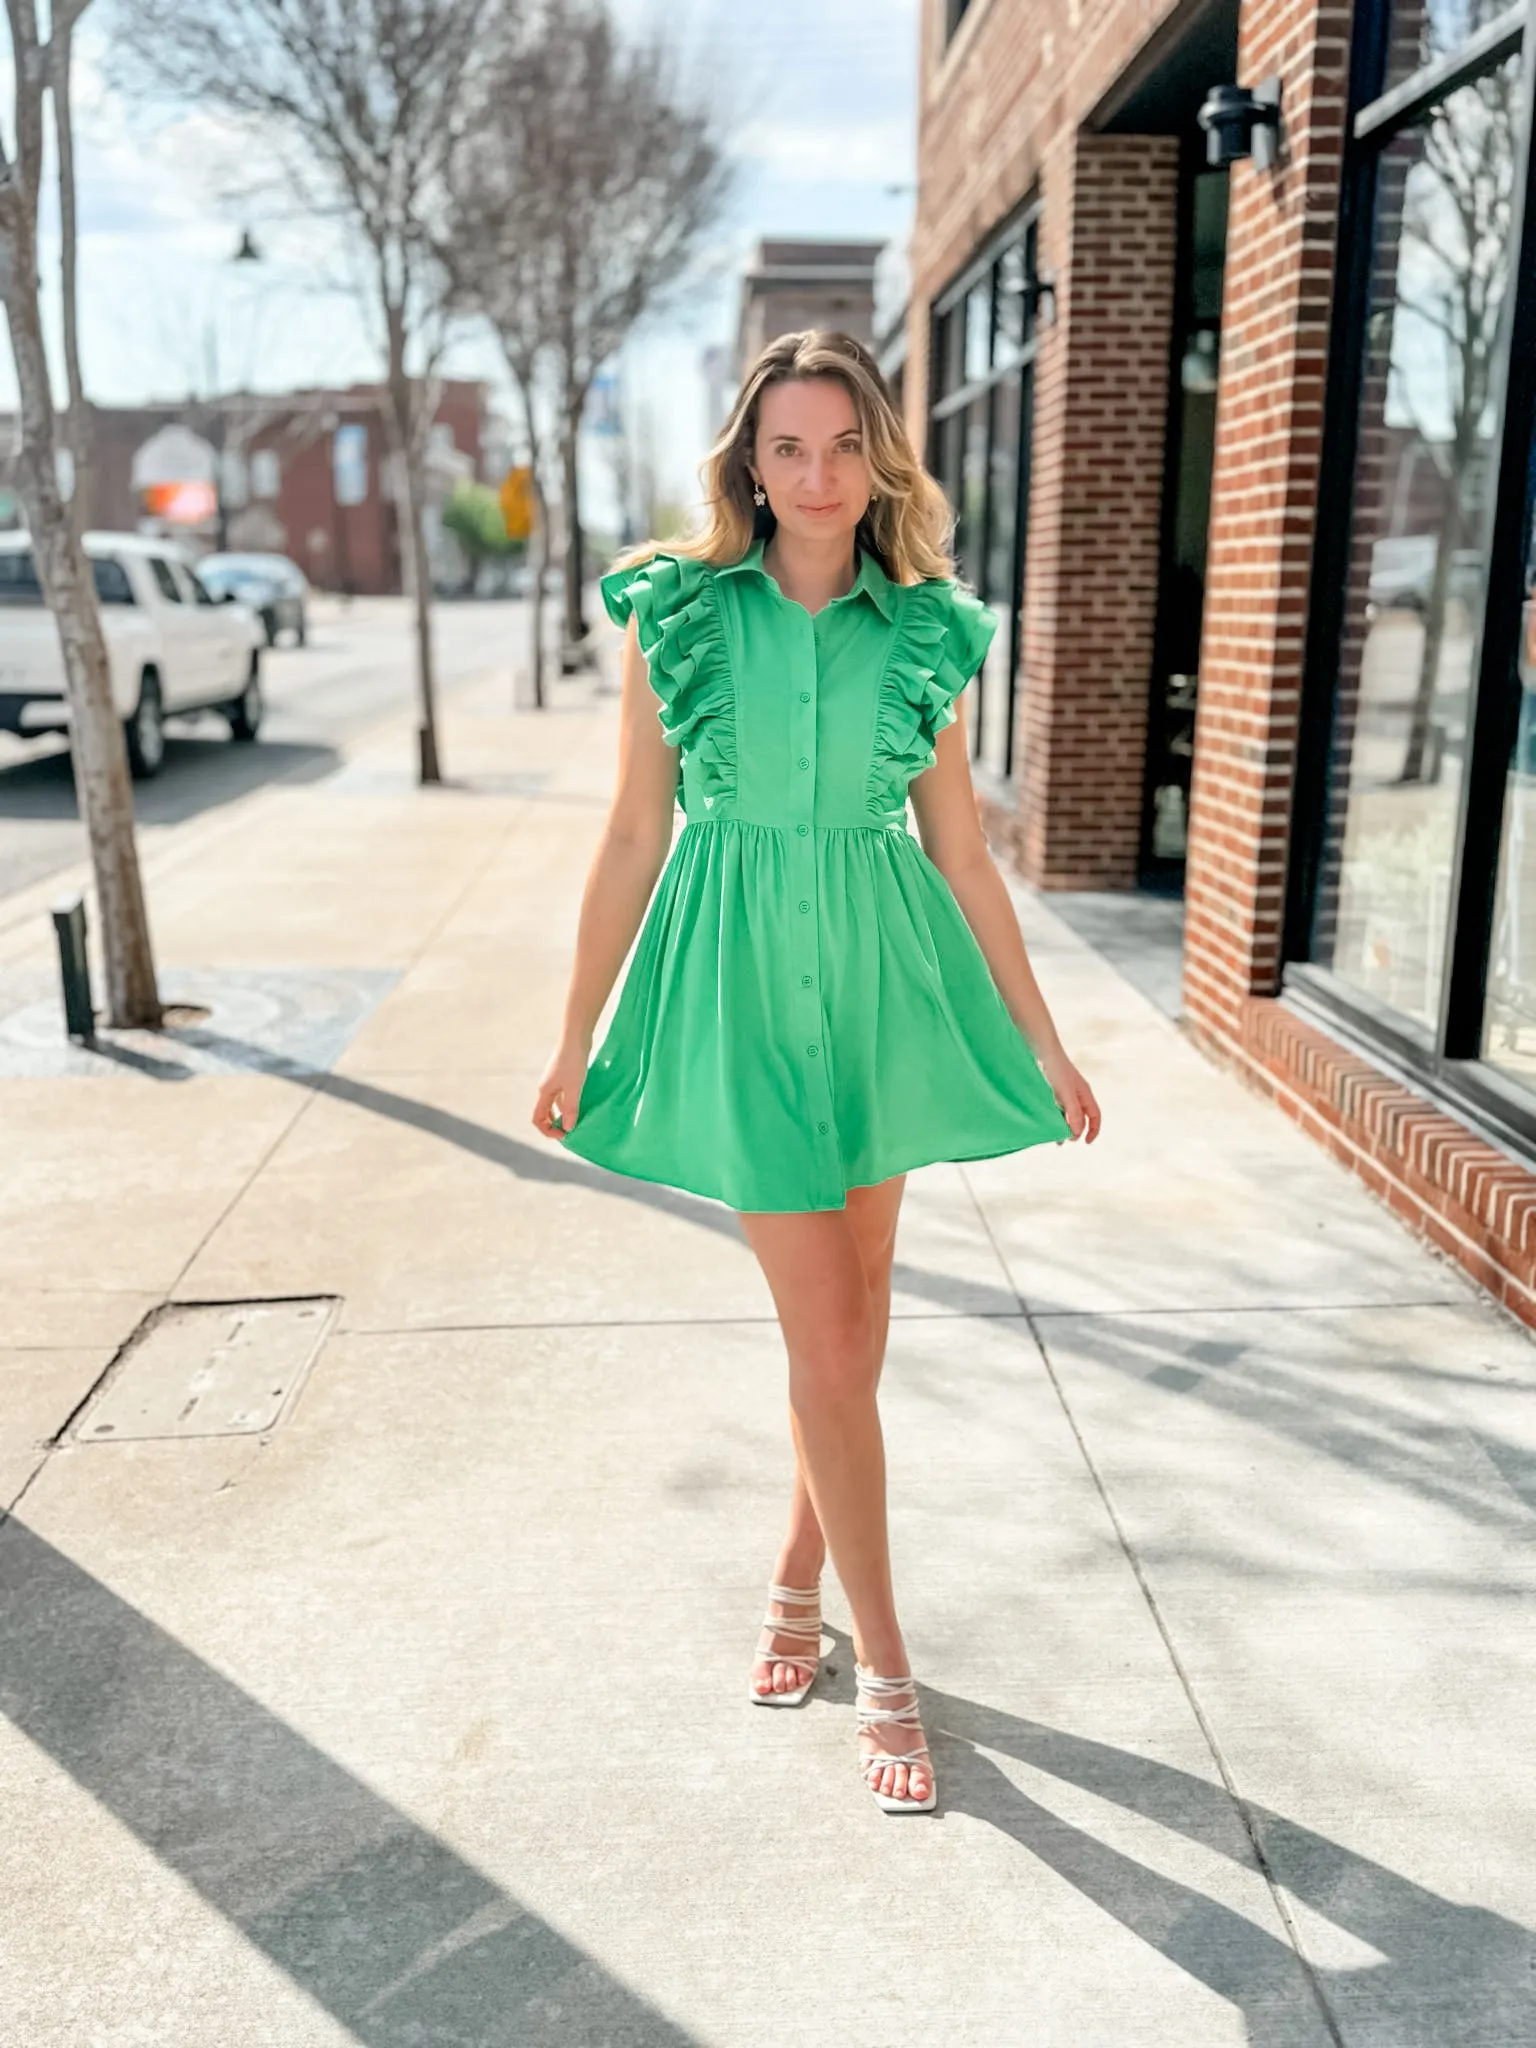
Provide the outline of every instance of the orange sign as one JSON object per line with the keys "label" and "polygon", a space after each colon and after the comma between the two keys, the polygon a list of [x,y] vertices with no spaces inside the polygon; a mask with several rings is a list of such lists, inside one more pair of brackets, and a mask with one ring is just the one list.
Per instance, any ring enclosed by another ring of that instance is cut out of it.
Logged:
{"label": "orange sign", "polygon": [[186,481],[148,485],[140,492],[143,509],[146,514],[174,524],[192,525],[215,519],[218,508],[217,494],[213,483]]}
{"label": "orange sign", "polygon": [[536,504],[533,489],[531,467],[515,466],[509,470],[500,488],[498,499],[507,536],[512,540],[526,540],[533,529],[536,515]]}

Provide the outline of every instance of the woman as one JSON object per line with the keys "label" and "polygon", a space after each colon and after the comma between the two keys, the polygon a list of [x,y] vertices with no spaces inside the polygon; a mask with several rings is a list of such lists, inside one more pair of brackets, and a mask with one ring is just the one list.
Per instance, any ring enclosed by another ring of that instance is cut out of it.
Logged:
{"label": "woman", "polygon": [[[852,1612],[861,1769],[886,1811],[932,1811],[936,1790],[892,1593],[877,1386],[886,1346],[892,1257],[906,1171],[927,1162],[990,1157],[1099,1130],[1099,1108],[1060,1044],[1029,964],[1014,911],[980,831],[957,697],[980,665],[996,620],[952,575],[948,502],[915,457],[873,357],[851,336],[814,329],[780,336],[757,357],[704,469],[709,520],[688,541],[630,550],[600,584],[609,615],[624,628],[621,757],[616,795],[584,893],[563,1035],[538,1087],[534,1124],[599,1165],[718,1199],[737,1210],[776,1303],[787,1351],[796,1479],[751,1687],[760,1704],[797,1705],[814,1685],[821,1647],[819,1578],[828,1547]],[[644,925],[608,1035],[588,1070],[593,1030],[644,916]],[[688,820],[668,861],[675,798]],[[909,786],[922,846],[905,829]]]}

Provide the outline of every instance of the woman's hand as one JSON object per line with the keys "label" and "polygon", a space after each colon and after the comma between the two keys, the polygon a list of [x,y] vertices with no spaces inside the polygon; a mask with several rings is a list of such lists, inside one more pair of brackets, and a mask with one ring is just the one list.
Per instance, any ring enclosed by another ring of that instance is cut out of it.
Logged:
{"label": "woman's hand", "polygon": [[562,1043],[551,1058],[540,1081],[532,1118],[535,1127],[542,1135],[557,1140],[563,1139],[575,1126],[588,1065],[588,1051],[584,1045]]}
{"label": "woman's hand", "polygon": [[1101,1112],[1090,1086],[1058,1045],[1048,1054],[1039,1056],[1039,1064],[1068,1123],[1073,1138],[1083,1137],[1086,1142],[1092,1142],[1101,1128]]}

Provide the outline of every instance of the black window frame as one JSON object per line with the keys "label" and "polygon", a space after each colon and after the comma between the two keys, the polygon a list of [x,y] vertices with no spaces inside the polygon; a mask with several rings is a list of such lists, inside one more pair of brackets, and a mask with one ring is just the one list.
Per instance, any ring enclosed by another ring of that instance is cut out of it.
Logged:
{"label": "black window frame", "polygon": [[1325,403],[1324,476],[1354,478],[1374,235],[1376,168],[1384,146],[1458,88],[1513,54],[1522,53],[1521,123],[1512,199],[1510,288],[1496,368],[1497,426],[1490,444],[1493,492],[1481,610],[1475,631],[1465,757],[1458,806],[1436,1029],[1431,1033],[1309,958],[1328,822],[1330,761],[1353,505],[1353,489],[1321,490],[1315,536],[1282,930],[1281,995],[1296,1008],[1521,1159],[1536,1164],[1536,1096],[1481,1057],[1487,974],[1492,939],[1507,777],[1517,736],[1521,605],[1505,601],[1509,591],[1523,591],[1536,481],[1536,0],[1509,7],[1463,43],[1385,89],[1393,0],[1359,0],[1354,20],[1350,95],[1341,184],[1332,328]]}
{"label": "black window frame", "polygon": [[[1006,656],[1002,782],[1010,785],[1014,776],[1017,699],[1023,642],[1023,602],[1028,533],[1035,359],[1038,351],[1040,283],[1038,259],[1042,201],[1035,193],[1007,216],[930,303],[926,467],[944,484],[942,441],[951,420],[962,424],[973,403],[986,399],[987,443],[979,534],[965,533],[966,557],[958,569],[989,605],[1005,602],[986,589],[993,523],[995,392],[1002,381],[1017,375],[1020,385],[1018,440],[1014,463],[1013,560],[1007,603],[1009,629]],[[999,361],[996,274],[1005,256],[1016,247],[1023,249],[1022,294],[1025,308],[1022,340],[1005,361]],[[984,378],[967,376],[966,310],[972,294],[984,280],[990,284],[989,368]],[[986,734],[986,676],[979,675],[974,684],[975,701],[967,732],[971,759],[980,762]],[[957,373],[953,386],[944,388],[950,369]]]}

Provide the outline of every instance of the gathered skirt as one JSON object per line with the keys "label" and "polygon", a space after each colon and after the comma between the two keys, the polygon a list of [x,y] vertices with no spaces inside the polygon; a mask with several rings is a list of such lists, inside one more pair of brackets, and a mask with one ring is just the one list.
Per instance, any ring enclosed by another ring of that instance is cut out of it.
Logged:
{"label": "gathered skirt", "polygon": [[800,1212],[842,1208],[848,1192],[930,1163],[996,1157],[1071,1134],[1030,1047],[1006,1009],[979,947],[945,880],[904,826],[817,827],[814,921],[798,923],[811,904],[791,877],[787,829],[721,818],[689,822],[677,839],[642,926],[608,1031],[590,1067],[567,1150],[614,1171],[716,1199],[741,1212]]}

